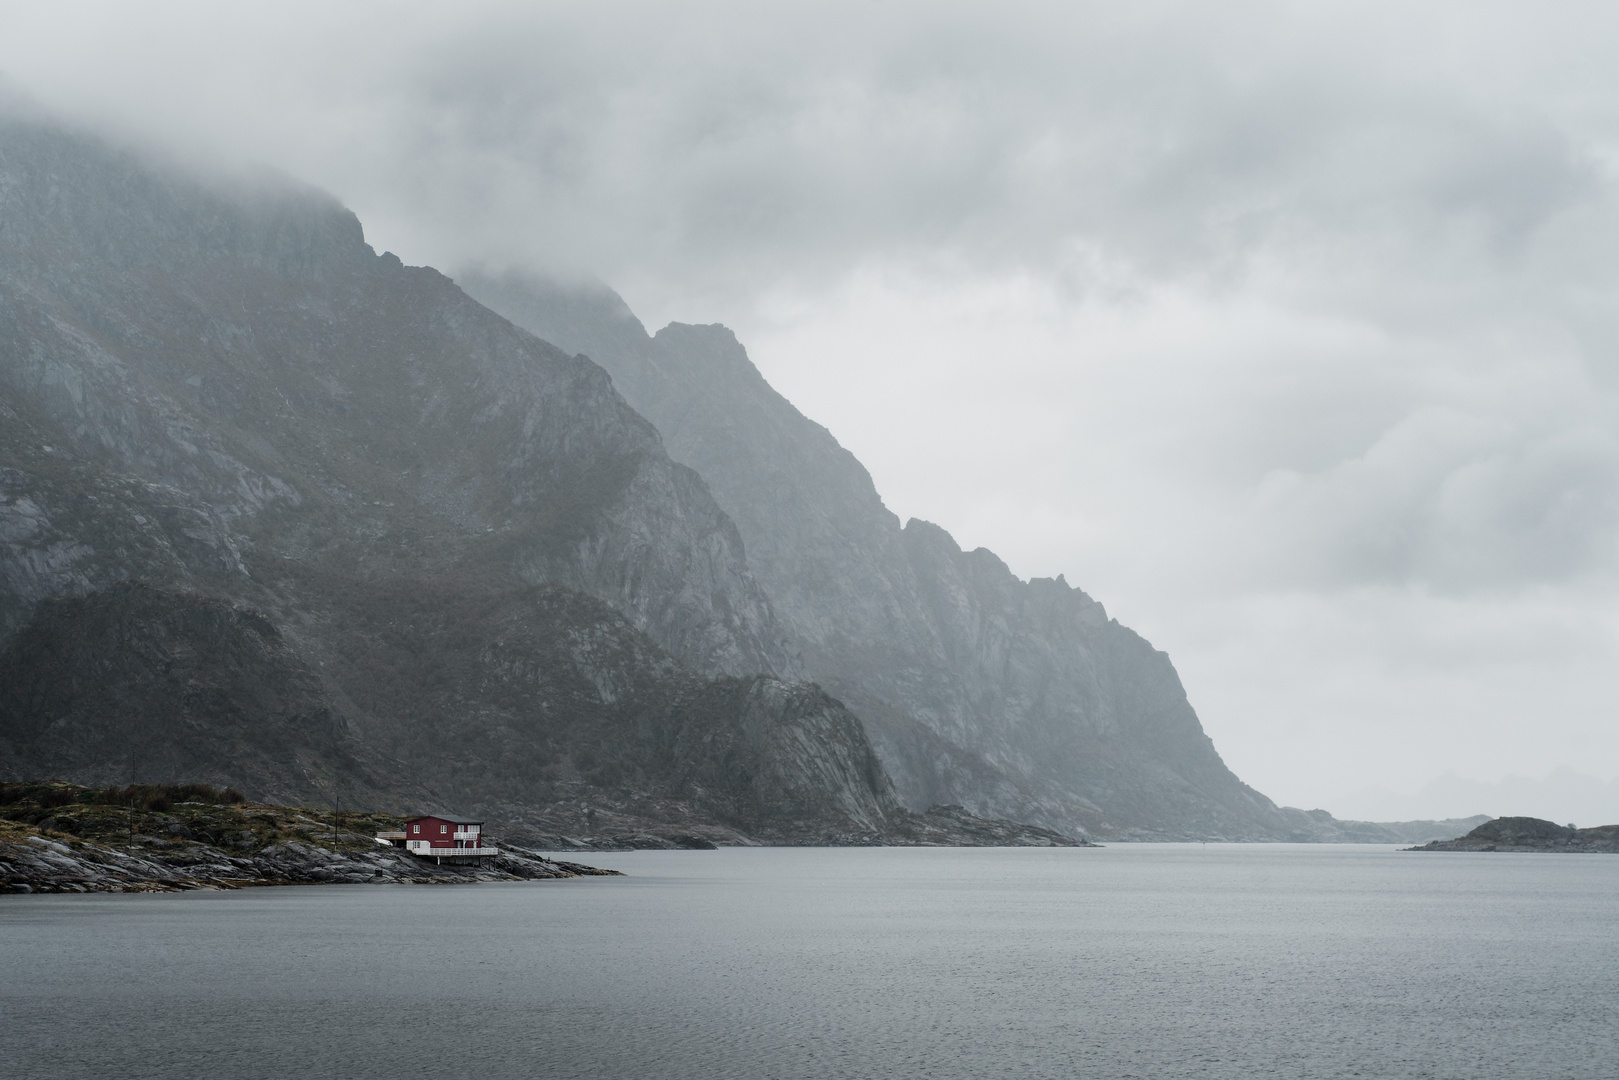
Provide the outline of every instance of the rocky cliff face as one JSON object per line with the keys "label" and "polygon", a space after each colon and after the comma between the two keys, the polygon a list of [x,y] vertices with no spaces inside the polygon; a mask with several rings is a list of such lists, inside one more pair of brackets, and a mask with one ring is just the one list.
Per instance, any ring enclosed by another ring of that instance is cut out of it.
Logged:
{"label": "rocky cliff face", "polygon": [[900,808],[859,719],[818,687],[789,681],[802,664],[747,563],[740,535],[695,471],[669,458],[654,427],[627,405],[602,369],[512,326],[437,273],[370,250],[353,215],[328,197],[275,178],[203,179],[33,120],[0,117],[0,778],[229,783],[256,797],[316,803],[335,797],[388,810],[453,805],[538,837],[702,835],[738,842],[950,842],[1003,834],[1014,842],[1064,842],[1023,826],[911,816]]}
{"label": "rocky cliff face", "polygon": [[705,678],[688,670],[604,602],[555,584],[499,592],[430,581],[330,582],[324,604],[299,613],[314,629],[296,649],[262,612],[238,603],[128,583],[82,596],[47,599],[0,651],[0,779],[63,777],[106,784],[183,778],[239,788],[254,798],[405,812],[449,805],[479,813],[513,839],[576,847],[681,846],[728,843],[1066,843],[1065,838],[1008,823],[908,814],[899,804],[857,717],[815,686],[762,676]]}
{"label": "rocky cliff face", "polygon": [[[469,278],[472,289],[527,330],[482,305],[441,274],[371,251],[354,216],[328,197],[274,177],[198,177],[32,119],[0,118],[0,774],[120,780],[130,742],[149,748],[155,780],[198,779],[306,802],[341,791],[469,803],[540,834],[709,827],[732,839],[1060,842],[1036,826],[1132,837],[1347,839],[1342,822],[1277,807],[1230,775],[1204,734],[1168,659],[1062,580],[1020,581],[989,551],[964,552],[938,527],[890,515],[861,464],[769,387],[725,328],[672,325],[651,338],[613,294]],[[970,824],[971,813],[1033,824]]]}
{"label": "rocky cliff face", "polygon": [[[590,755],[583,745],[590,723],[628,722],[612,679],[657,690],[635,717],[647,739],[675,737],[686,721],[736,735],[732,762],[747,775],[800,790],[795,765],[869,780],[868,748],[853,718],[815,728],[812,688],[711,689],[700,674],[793,674],[797,661],[746,563],[738,533],[694,472],[669,460],[653,427],[626,405],[600,367],[565,354],[489,312],[440,275],[370,251],[353,216],[327,197],[282,181],[201,180],[41,123],[0,119],[0,723],[0,769],[16,778],[48,773],[96,783],[129,777],[231,782],[268,798],[318,797],[540,799],[550,778],[532,747],[544,747],[564,772]],[[578,690],[586,671],[612,670],[594,713],[575,708],[553,729],[543,704],[500,690],[538,662],[514,649],[596,641],[606,634],[621,661],[599,670],[573,656],[565,684]],[[823,791],[842,816],[811,818],[805,829],[882,830],[886,780],[857,792]],[[521,730],[497,791],[486,790],[467,741],[504,724]],[[460,651],[435,652],[436,630],[471,609],[488,624],[458,626]],[[662,793],[685,791],[661,766],[640,777]],[[861,759],[848,768],[811,759],[821,751]],[[713,788],[743,806],[744,789]],[[429,737],[411,724],[452,726]],[[461,680],[490,678],[494,693]]]}
{"label": "rocky cliff face", "polygon": [[331,801],[396,811],[427,805],[469,806],[510,828],[542,833],[593,833],[598,804],[627,812],[602,815],[602,829],[659,833],[714,824],[739,836],[793,842],[878,841],[904,818],[858,720],[817,688],[763,677],[705,679],[683,667],[617,612],[583,593],[553,585],[497,593],[408,580],[332,589],[328,603],[303,615],[324,626],[296,650],[262,612],[218,599],[125,583],[87,596],[47,599],[0,653],[0,774],[9,779],[48,776],[100,783],[182,778],[237,786],[252,797],[290,803]]}
{"label": "rocky cliff face", "polygon": [[0,765],[9,776],[69,776],[105,786],[153,776],[227,785],[249,778],[255,794],[287,802],[339,795],[354,805],[382,797],[400,778],[360,743],[345,714],[333,708],[319,676],[261,613],[197,595],[168,593],[126,582],[103,593],[43,600],[31,621],[0,650]]}
{"label": "rocky cliff face", "polygon": [[1203,730],[1169,659],[1062,578],[1021,581],[987,549],[963,552],[944,530],[918,519],[902,524],[883,504],[866,469],[825,430],[772,390],[725,327],[671,324],[650,337],[617,295],[598,286],[565,286],[516,275],[465,274],[467,291],[519,324],[606,367],[629,402],[657,425],[672,456],[698,471],[741,532],[753,571],[804,657],[805,671],[862,716],[903,801],[914,808],[951,801],[985,813],[1106,836],[1275,839],[1340,839],[1342,822],[1276,806],[1230,773]]}
{"label": "rocky cliff face", "polygon": [[694,472],[669,460],[654,429],[622,401],[601,369],[532,337],[471,300],[439,273],[371,252],[353,215],[325,196],[274,180],[201,182],[46,126],[0,120],[0,397],[7,412],[0,450],[0,542],[6,543],[0,633],[11,632],[37,599],[122,579],[248,578],[270,601],[288,587],[283,562],[341,566],[360,576],[447,567],[491,583],[559,581],[605,599],[682,660],[703,671],[795,673],[795,662],[765,598],[748,572],[737,532]]}

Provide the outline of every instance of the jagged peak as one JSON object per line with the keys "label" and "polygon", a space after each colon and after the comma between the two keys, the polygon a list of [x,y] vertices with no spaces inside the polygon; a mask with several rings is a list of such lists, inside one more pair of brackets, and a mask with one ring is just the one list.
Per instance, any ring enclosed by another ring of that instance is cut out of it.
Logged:
{"label": "jagged peak", "polygon": [[542,325],[546,331],[539,336],[568,352],[587,355],[600,362],[602,353],[616,348],[640,357],[653,340],[640,320],[617,292],[595,278],[555,276],[517,266],[495,267],[481,264],[464,267],[454,273],[455,280],[470,296],[504,315],[517,325],[531,328]]}
{"label": "jagged peak", "polygon": [[665,350],[678,351],[686,362],[722,377],[739,373],[752,383],[770,390],[766,381],[732,330],[722,323],[696,324],[669,322],[654,335],[653,340]]}

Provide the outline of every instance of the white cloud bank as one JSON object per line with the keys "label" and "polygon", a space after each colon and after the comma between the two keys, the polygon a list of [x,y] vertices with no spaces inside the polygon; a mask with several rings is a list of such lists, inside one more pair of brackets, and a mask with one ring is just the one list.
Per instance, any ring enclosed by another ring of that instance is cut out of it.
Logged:
{"label": "white cloud bank", "polygon": [[270,162],[336,192],[359,211],[375,241],[418,263],[507,262],[602,276],[649,320],[727,321],[776,385],[863,457],[895,510],[939,521],[967,545],[991,546],[1022,574],[1067,573],[1173,656],[1213,738],[1239,774],[1279,800],[1308,806],[1357,790],[1355,813],[1399,812],[1399,798],[1449,770],[1486,781],[1569,766],[1609,779],[1619,773],[1619,401],[1619,200],[1619,73],[1607,53],[1619,16],[1610,6],[1468,4],[941,4],[283,5],[247,13],[209,5],[0,5],[0,70],[48,105],[168,141]]}

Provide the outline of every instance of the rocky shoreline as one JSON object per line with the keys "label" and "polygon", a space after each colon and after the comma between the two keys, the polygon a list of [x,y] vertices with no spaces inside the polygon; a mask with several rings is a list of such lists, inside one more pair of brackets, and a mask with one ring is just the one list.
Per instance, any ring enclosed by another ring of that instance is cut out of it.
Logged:
{"label": "rocky shoreline", "polygon": [[479,866],[436,865],[374,840],[374,832],[399,823],[382,815],[349,815],[340,825],[302,808],[222,801],[223,792],[175,803],[158,789],[146,789],[126,806],[107,799],[102,790],[55,785],[4,785],[0,807],[0,893],[168,892],[280,885],[343,884],[435,884],[553,879],[618,873],[575,863],[550,859],[528,849],[501,845],[501,854]]}
{"label": "rocky shoreline", "polygon": [[[240,858],[199,844],[180,851],[130,853],[101,845],[80,842],[72,845],[38,835],[0,840],[0,893],[172,892],[203,889],[221,890],[255,886],[333,884],[448,884],[481,881],[512,881],[614,874],[618,872],[549,859],[524,850],[506,848],[485,867],[434,866],[397,850],[347,854],[293,841],[274,846],[254,858]],[[136,843],[148,848],[162,839],[137,835]]]}
{"label": "rocky shoreline", "polygon": [[1608,825],[1581,829],[1531,817],[1504,817],[1490,820],[1460,838],[1433,842],[1404,850],[1415,851],[1602,853],[1619,853],[1619,825]]}
{"label": "rocky shoreline", "polygon": [[[804,841],[804,836],[756,837],[720,826],[662,824],[603,814],[588,833],[556,828],[558,821],[511,825],[496,840],[502,854],[477,866],[433,864],[375,840],[377,832],[402,828],[403,818],[382,813],[343,813],[247,801],[240,793],[199,784],[100,789],[55,782],[0,783],[0,892],[140,892],[314,884],[436,884],[564,878],[618,873],[546,856],[539,852],[710,848]],[[934,807],[923,815],[900,812],[887,833],[816,834],[813,842],[834,846],[1097,846],[1053,831],[1009,821],[981,819],[954,805]]]}

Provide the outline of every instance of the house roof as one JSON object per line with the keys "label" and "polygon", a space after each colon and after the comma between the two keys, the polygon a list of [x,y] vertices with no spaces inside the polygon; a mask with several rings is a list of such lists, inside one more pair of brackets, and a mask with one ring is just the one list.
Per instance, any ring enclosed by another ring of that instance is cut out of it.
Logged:
{"label": "house roof", "polygon": [[428,814],[417,815],[406,819],[406,824],[431,818],[457,824],[483,824],[483,818],[471,815],[461,815],[444,812],[436,812]]}

